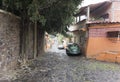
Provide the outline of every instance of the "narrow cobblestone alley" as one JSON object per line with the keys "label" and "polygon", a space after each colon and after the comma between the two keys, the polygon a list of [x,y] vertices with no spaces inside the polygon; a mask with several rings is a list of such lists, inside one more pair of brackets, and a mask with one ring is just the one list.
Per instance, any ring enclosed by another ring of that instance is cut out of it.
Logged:
{"label": "narrow cobblestone alley", "polygon": [[13,82],[120,82],[120,65],[112,63],[109,63],[101,62],[93,60],[87,59],[84,57],[78,56],[74,57],[70,57],[66,55],[64,50],[57,50],[59,51],[52,52],[48,52],[39,59],[32,62],[32,65],[28,66],[31,68],[29,70],[27,69],[19,73],[20,74],[16,80],[12,81]]}

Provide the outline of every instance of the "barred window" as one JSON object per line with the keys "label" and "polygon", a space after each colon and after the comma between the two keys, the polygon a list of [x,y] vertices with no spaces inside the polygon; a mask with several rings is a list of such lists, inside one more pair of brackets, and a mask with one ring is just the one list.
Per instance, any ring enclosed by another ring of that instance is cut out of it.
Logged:
{"label": "barred window", "polygon": [[120,31],[110,31],[108,32],[107,33],[107,37],[110,38],[115,38],[120,37]]}

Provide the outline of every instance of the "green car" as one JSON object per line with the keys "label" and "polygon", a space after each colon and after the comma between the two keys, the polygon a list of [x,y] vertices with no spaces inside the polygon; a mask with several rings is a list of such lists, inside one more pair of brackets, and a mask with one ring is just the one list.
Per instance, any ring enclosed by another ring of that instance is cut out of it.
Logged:
{"label": "green car", "polygon": [[70,43],[69,45],[68,43],[66,50],[66,54],[69,56],[80,55],[81,54],[81,50],[78,44],[76,43]]}

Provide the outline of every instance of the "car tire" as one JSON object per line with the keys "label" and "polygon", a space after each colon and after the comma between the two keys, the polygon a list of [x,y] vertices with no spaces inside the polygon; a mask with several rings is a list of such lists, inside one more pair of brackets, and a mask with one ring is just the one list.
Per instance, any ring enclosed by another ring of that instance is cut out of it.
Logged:
{"label": "car tire", "polygon": [[65,53],[69,56],[73,56],[71,54],[67,53]]}

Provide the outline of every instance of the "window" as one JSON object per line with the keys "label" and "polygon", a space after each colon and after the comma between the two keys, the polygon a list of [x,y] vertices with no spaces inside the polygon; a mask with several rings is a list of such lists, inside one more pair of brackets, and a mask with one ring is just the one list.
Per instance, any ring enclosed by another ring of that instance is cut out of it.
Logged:
{"label": "window", "polygon": [[110,38],[119,38],[120,36],[120,31],[110,31],[108,32],[107,33],[107,37]]}
{"label": "window", "polygon": [[107,38],[114,43],[118,42],[119,40],[120,42],[120,31],[111,31],[107,32]]}

